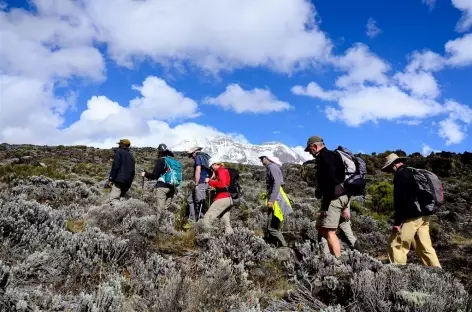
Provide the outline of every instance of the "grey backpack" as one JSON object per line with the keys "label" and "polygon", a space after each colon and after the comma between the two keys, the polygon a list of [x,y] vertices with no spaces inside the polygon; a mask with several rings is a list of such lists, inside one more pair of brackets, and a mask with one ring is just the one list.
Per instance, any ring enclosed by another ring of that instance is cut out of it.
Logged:
{"label": "grey backpack", "polygon": [[345,168],[345,179],[342,185],[347,193],[353,196],[360,196],[365,195],[366,187],[366,176],[367,174],[366,165],[363,159],[354,155],[351,151],[344,147],[340,146],[335,150],[340,156],[342,162]]}
{"label": "grey backpack", "polygon": [[444,200],[443,195],[443,187],[441,182],[437,175],[425,169],[419,169],[411,167],[408,167],[413,173],[416,183],[418,187],[418,194],[417,199],[421,209],[425,214],[432,214],[436,213],[438,208],[442,205]]}

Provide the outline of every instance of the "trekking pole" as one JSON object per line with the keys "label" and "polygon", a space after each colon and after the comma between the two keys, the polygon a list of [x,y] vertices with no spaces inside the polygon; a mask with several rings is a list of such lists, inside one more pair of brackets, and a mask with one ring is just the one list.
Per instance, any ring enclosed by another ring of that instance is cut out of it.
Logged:
{"label": "trekking pole", "polygon": [[141,198],[143,202],[144,199],[144,186],[145,178],[143,175],[142,180],[142,191]]}

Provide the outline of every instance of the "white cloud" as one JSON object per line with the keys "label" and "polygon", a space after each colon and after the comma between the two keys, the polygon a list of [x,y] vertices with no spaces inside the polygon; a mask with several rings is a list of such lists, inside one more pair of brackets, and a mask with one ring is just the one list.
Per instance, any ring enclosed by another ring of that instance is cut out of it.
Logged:
{"label": "white cloud", "polygon": [[358,43],[346,51],[345,55],[338,57],[333,57],[331,60],[334,65],[347,72],[347,74],[340,77],[336,81],[336,85],[341,88],[346,88],[355,85],[363,84],[363,83],[368,82],[376,84],[384,84],[388,82],[388,78],[385,73],[390,70],[390,65],[372,53],[366,45]]}
{"label": "white cloud", "polygon": [[446,42],[445,49],[448,54],[449,54],[447,62],[452,66],[467,66],[472,65],[472,33],[467,34],[460,38]]}
{"label": "white cloud", "polygon": [[204,103],[219,106],[226,110],[232,110],[237,113],[262,113],[279,112],[293,108],[288,103],[278,100],[269,90],[259,89],[257,88],[247,91],[243,89],[237,84],[231,84],[227,86],[225,91],[216,97],[208,97],[204,99]]}
{"label": "white cloud", "polygon": [[366,27],[366,33],[368,37],[373,38],[377,36],[381,33],[381,29],[376,25],[376,21],[372,18],[369,18]]}
{"label": "white cloud", "polygon": [[431,71],[436,71],[440,70],[444,67],[445,63],[444,58],[440,55],[434,52],[427,50],[421,52],[415,51],[409,55],[410,63],[407,65],[406,70],[408,72],[413,72],[418,70]]}
{"label": "white cloud", "polygon": [[319,98],[323,100],[329,101],[333,101],[339,98],[342,94],[342,92],[338,91],[326,91],[321,88],[316,82],[311,82],[305,87],[298,85],[291,88],[292,93],[298,95],[310,96],[315,98]]}
{"label": "white cloud", "polygon": [[463,32],[467,31],[472,25],[472,1],[468,0],[452,0],[452,4],[458,9],[462,11],[463,11],[461,18],[457,24],[456,26],[456,30]]}
{"label": "white cloud", "polygon": [[355,91],[351,91],[339,99],[338,103],[341,108],[327,107],[325,111],[328,118],[333,121],[340,120],[350,126],[358,126],[369,121],[377,122],[380,120],[392,120],[402,118],[422,118],[438,114],[441,110],[441,106],[437,102],[430,100],[422,100],[414,98],[403,92],[397,86],[383,86],[381,87],[363,87]]}
{"label": "white cloud", "polygon": [[163,79],[152,76],[146,78],[141,86],[133,86],[132,88],[142,93],[142,97],[134,99],[130,101],[130,109],[133,114],[138,114],[151,119],[168,120],[179,118],[192,118],[200,115],[197,111],[197,103],[192,99],[184,97],[184,95],[168,85]]}
{"label": "white cloud", "polygon": [[0,75],[0,138],[7,142],[16,140],[24,142],[46,142],[51,131],[63,124],[63,119],[60,113],[70,104],[64,100],[56,98],[53,93],[53,85],[36,79],[30,79],[18,76]]}
{"label": "white cloud", "polygon": [[96,35],[99,40],[107,43],[110,56],[121,65],[131,66],[137,61],[147,58],[167,66],[180,66],[182,62],[190,61],[191,63],[207,70],[213,71],[244,66],[266,66],[279,71],[289,72],[298,67],[304,67],[326,58],[331,51],[331,44],[325,34],[319,30],[316,20],[316,10],[309,0],[263,0],[259,1],[245,0],[198,1],[192,0],[173,1],[153,0],[144,1],[116,0],[111,7],[108,0],[83,1],[83,14],[88,17],[97,30]]}
{"label": "white cloud", "polygon": [[423,143],[422,148],[422,153],[424,156],[428,156],[429,155],[433,152],[435,153],[439,153],[441,151],[437,150],[436,150],[432,148],[428,145]]}
{"label": "white cloud", "polygon": [[447,113],[448,111],[451,118],[456,119],[468,124],[472,122],[472,108],[454,101],[448,100],[445,104],[445,110]]}
{"label": "white cloud", "polygon": [[466,137],[465,129],[462,127],[460,125],[455,119],[449,117],[439,122],[439,129],[438,133],[440,137],[446,139],[446,145],[458,144],[463,141]]}
{"label": "white cloud", "polygon": [[400,87],[412,92],[413,95],[421,97],[436,98],[440,92],[436,80],[431,73],[422,71],[415,73],[410,72],[404,73],[399,73],[395,74],[393,78],[397,80]]}
{"label": "white cloud", "polygon": [[12,75],[18,75],[45,80],[51,78],[68,78],[74,75],[89,77],[97,81],[104,80],[105,62],[100,52],[91,45],[93,31],[90,26],[73,26],[74,23],[58,16],[34,16],[24,10],[12,9],[10,13],[0,12],[0,35],[2,39],[2,46],[0,50],[0,70]]}
{"label": "white cloud", "polygon": [[411,126],[415,126],[420,125],[422,121],[421,120],[417,120],[413,119],[414,120],[399,120],[398,119],[397,124],[405,124]]}

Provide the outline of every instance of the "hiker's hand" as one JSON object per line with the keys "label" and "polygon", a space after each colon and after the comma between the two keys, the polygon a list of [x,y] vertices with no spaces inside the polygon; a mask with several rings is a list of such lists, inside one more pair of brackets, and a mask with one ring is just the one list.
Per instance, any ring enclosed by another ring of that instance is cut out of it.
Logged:
{"label": "hiker's hand", "polygon": [[323,210],[321,211],[320,212],[320,216],[322,217],[326,217],[328,215],[328,211]]}
{"label": "hiker's hand", "polygon": [[399,226],[393,226],[392,229],[393,232],[400,232],[401,230],[401,225]]}
{"label": "hiker's hand", "polygon": [[205,183],[208,183],[210,180],[211,179],[207,177],[206,179],[205,177]]}
{"label": "hiker's hand", "polygon": [[141,174],[142,177],[145,177],[146,173],[144,170]]}
{"label": "hiker's hand", "polygon": [[272,208],[274,203],[269,201],[267,204],[267,207]]}
{"label": "hiker's hand", "polygon": [[347,221],[351,220],[350,219],[350,213],[348,209],[343,209],[341,213],[342,217]]}

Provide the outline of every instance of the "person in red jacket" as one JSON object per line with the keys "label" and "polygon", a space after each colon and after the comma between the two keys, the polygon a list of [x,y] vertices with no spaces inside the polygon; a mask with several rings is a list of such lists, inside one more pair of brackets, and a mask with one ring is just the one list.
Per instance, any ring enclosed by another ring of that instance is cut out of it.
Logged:
{"label": "person in red jacket", "polygon": [[230,210],[233,204],[231,196],[227,189],[230,184],[230,175],[228,170],[224,166],[222,161],[212,156],[209,161],[210,166],[214,174],[214,179],[206,178],[205,181],[209,186],[215,190],[215,195],[212,203],[205,215],[204,214],[203,223],[204,227],[208,228],[211,223],[217,218],[219,218],[223,221],[225,228],[225,233],[228,234],[234,233],[230,222]]}

